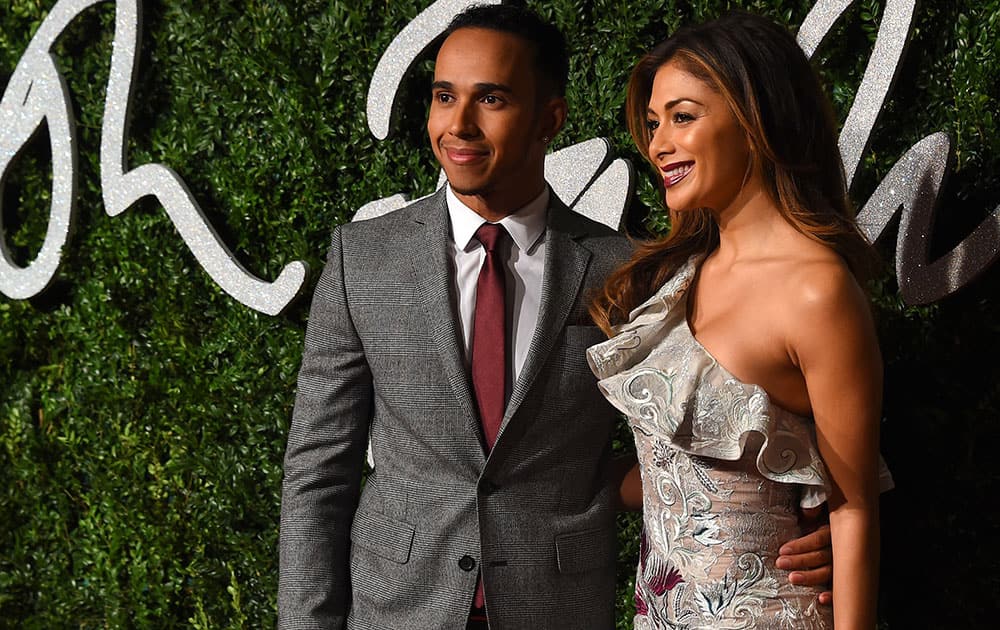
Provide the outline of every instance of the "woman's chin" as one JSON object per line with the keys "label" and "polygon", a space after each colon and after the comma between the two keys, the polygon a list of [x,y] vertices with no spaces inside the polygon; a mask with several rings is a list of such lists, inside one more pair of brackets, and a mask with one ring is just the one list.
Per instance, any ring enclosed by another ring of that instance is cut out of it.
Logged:
{"label": "woman's chin", "polygon": [[686,213],[695,211],[700,209],[702,206],[696,206],[689,204],[684,203],[684,204],[673,205],[667,200],[666,204],[670,211],[680,213]]}

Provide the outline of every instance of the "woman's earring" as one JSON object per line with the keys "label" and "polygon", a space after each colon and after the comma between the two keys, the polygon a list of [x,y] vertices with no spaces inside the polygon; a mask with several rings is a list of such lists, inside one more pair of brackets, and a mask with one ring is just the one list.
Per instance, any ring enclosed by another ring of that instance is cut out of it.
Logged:
{"label": "woman's earring", "polygon": [[550,142],[551,138],[548,136],[543,136],[542,141],[544,144],[548,144]]}

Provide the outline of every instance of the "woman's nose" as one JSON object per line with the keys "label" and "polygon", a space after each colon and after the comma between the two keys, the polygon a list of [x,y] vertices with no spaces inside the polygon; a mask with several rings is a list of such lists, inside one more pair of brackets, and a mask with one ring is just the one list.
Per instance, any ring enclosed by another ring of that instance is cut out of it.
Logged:
{"label": "woman's nose", "polygon": [[661,126],[653,130],[648,149],[648,154],[650,159],[655,162],[662,155],[673,153],[675,149],[670,133],[665,127]]}

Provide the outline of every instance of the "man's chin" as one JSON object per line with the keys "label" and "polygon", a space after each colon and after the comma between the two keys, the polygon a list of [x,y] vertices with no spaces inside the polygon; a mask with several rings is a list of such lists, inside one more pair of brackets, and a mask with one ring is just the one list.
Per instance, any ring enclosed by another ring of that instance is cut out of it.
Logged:
{"label": "man's chin", "polygon": [[467,196],[475,196],[479,197],[486,196],[489,192],[487,188],[480,186],[471,186],[452,183],[454,182],[449,181],[449,185],[451,189],[456,195]]}

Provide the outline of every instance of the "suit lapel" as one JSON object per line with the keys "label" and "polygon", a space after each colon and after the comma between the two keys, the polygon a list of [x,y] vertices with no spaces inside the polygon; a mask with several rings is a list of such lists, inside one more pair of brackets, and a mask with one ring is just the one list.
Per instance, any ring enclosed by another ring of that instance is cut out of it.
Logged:
{"label": "suit lapel", "polygon": [[506,425],[516,413],[545,363],[563,327],[580,291],[591,255],[589,250],[575,241],[580,232],[576,227],[573,213],[552,192],[546,235],[546,252],[539,315],[526,360],[519,378],[512,391],[501,429],[501,436]]}
{"label": "suit lapel", "polygon": [[[471,437],[479,444],[480,434],[478,416],[464,359],[458,321],[459,316],[455,309],[452,293],[449,225],[445,195],[443,188],[428,201],[427,211],[415,217],[414,230],[410,240],[410,247],[414,284],[417,288],[436,349],[441,359],[444,375],[465,413]],[[481,448],[475,448],[481,457],[485,457]]]}

